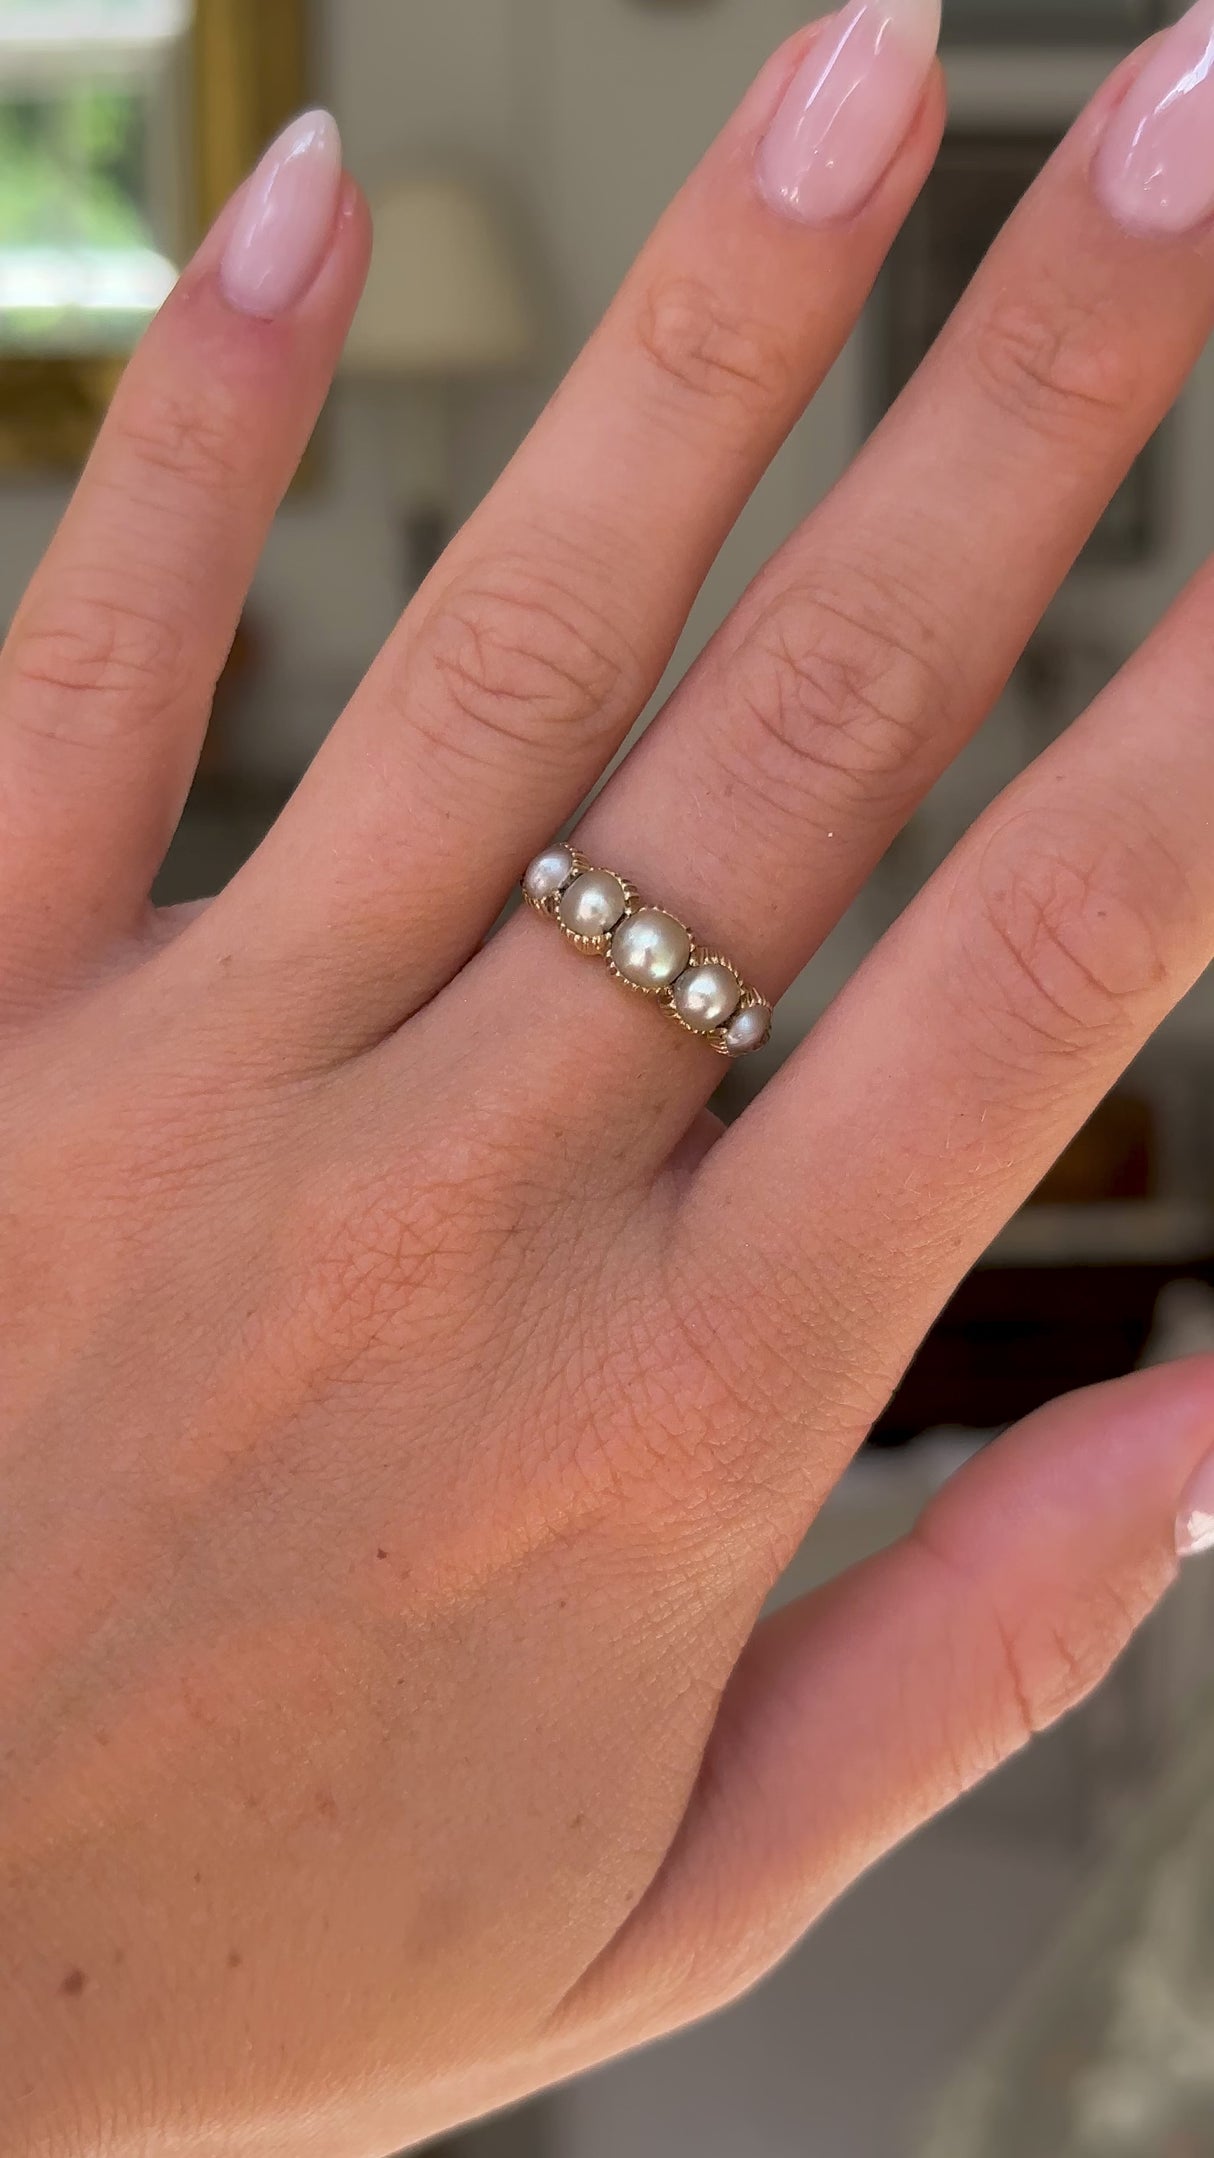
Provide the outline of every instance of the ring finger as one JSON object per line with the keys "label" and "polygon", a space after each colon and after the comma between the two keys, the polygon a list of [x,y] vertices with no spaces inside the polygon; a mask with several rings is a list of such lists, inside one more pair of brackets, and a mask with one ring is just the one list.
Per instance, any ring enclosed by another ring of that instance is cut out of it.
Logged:
{"label": "ring finger", "polygon": [[[580,829],[577,846],[593,861],[616,868],[721,951],[769,998],[783,993],[849,904],[910,814],[991,707],[1052,595],[1133,459],[1174,400],[1214,321],[1214,240],[1126,234],[1094,183],[1102,143],[1135,99],[1141,56],[1089,108],[1000,240],[932,357],[842,484],[763,575]],[[572,1101],[560,1042],[575,1063],[592,1028],[601,1069],[615,1056],[629,1084],[607,1091],[650,1159],[660,1161],[715,1077],[714,1064],[637,1000],[620,997],[527,919],[478,964],[468,995],[528,1015],[559,1008],[560,1024],[542,1029],[549,1083]],[[638,1096],[665,1108],[641,1122],[634,1117]],[[586,1112],[600,1131],[605,1108],[596,1090]]]}
{"label": "ring finger", "polygon": [[[262,1021],[272,1020],[277,1054],[330,1063],[380,1037],[448,981],[495,919],[524,859],[573,811],[615,752],[660,680],[706,571],[764,469],[849,334],[890,242],[927,171],[939,140],[943,98],[930,78],[938,0],[856,0],[848,50],[880,44],[883,96],[845,175],[821,152],[831,219],[812,223],[784,213],[779,180],[808,155],[804,142],[756,188],[756,150],[788,85],[823,67],[838,39],[822,25],[778,55],[657,231],[601,328],[519,456],[415,601],[268,844],[197,926],[188,948],[204,973],[223,960],[226,1010],[243,994]],[[832,94],[844,104],[846,56]]]}

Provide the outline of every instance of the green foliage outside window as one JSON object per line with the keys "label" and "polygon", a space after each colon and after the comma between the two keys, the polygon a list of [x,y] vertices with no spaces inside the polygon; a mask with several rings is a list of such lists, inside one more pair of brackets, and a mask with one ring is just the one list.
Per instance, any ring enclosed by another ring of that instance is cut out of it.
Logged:
{"label": "green foliage outside window", "polygon": [[145,113],[142,98],[119,89],[83,86],[54,96],[20,98],[0,103],[0,247],[141,247],[151,243],[144,206]]}

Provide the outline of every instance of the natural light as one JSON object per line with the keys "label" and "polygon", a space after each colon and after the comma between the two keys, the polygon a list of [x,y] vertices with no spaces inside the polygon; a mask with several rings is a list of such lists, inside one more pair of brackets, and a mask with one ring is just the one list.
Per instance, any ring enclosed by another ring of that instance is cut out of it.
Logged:
{"label": "natural light", "polygon": [[0,49],[9,46],[28,48],[47,43],[75,47],[117,39],[140,44],[175,39],[186,29],[193,9],[189,0],[0,0]]}
{"label": "natural light", "polygon": [[188,0],[0,0],[0,350],[55,349],[103,354],[127,351],[173,284],[172,235],[157,227],[149,206],[165,191],[155,186],[155,169],[180,127],[169,68],[174,46],[187,32],[193,10]]}

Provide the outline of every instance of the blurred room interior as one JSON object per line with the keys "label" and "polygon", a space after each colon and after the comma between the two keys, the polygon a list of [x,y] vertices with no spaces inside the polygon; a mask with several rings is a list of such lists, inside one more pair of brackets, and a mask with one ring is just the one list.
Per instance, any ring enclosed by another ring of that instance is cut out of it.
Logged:
{"label": "blurred room interior", "polygon": [[[791,0],[0,0],[0,624],[8,620],[51,533],[125,355],[200,229],[287,113],[313,98],[331,105],[377,214],[377,259],[346,365],[298,486],[282,512],[218,696],[199,781],[162,884],[166,899],[205,896],[254,848],[413,590],[487,488],[597,319],[644,234],[769,51],[803,19]],[[467,2158],[646,2158],[670,2151],[739,2158],[1203,2158],[1214,2154],[1214,1723],[1199,1707],[1210,1669],[1211,1590],[1195,1577],[1176,1595],[1093,1706],[862,1884],[769,1987],[721,2021],[457,2143]],[[935,1483],[971,1451],[1050,1396],[1214,1341],[1214,985],[1199,987],[953,1303],[793,1572],[790,1592],[902,1533]],[[940,163],[852,343],[733,535],[702,594],[671,677],[683,670],[755,570],[830,486],[917,363],[999,225],[1118,55],[1175,11],[1152,0],[944,0],[952,122]],[[725,1114],[765,1081],[976,813],[1109,679],[1214,543],[1214,353],[1126,483],[987,725],[910,827],[785,1006],[763,1067],[727,1081]]]}

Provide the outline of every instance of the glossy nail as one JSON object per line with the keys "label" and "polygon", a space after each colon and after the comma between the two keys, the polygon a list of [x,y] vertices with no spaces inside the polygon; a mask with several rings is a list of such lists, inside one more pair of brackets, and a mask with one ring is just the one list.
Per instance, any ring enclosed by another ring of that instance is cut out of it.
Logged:
{"label": "glossy nail", "polygon": [[1194,1557],[1214,1550],[1214,1457],[1207,1461],[1190,1486],[1180,1511],[1177,1527],[1177,1547],[1181,1558]]}
{"label": "glossy nail", "polygon": [[294,121],[270,148],[245,187],[219,272],[221,289],[230,305],[243,314],[267,320],[282,314],[305,294],[319,272],[332,236],[342,181],[342,146],[336,121],[325,111],[313,111]]}
{"label": "glossy nail", "polygon": [[1110,123],[1094,164],[1097,189],[1115,218],[1135,234],[1167,236],[1181,234],[1214,217],[1214,0],[1201,0],[1160,42]]}
{"label": "glossy nail", "polygon": [[759,186],[771,204],[812,225],[846,219],[862,208],[891,164],[914,119],[937,48],[941,23],[941,0],[853,0],[844,13],[825,26],[792,83],[761,146],[758,159]]}

